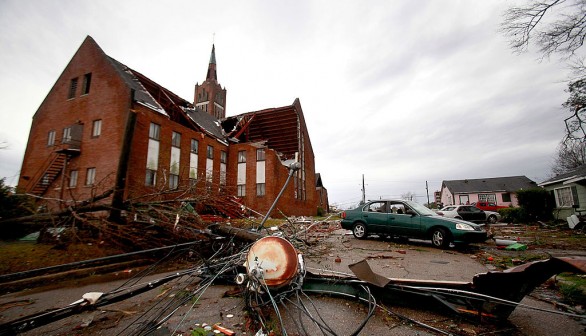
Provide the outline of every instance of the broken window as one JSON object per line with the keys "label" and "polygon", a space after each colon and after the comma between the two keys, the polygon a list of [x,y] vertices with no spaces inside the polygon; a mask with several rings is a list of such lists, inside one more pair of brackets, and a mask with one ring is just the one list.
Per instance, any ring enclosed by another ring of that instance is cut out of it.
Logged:
{"label": "broken window", "polygon": [[191,140],[191,153],[198,154],[198,148],[199,144],[198,140],[192,139]]}
{"label": "broken window", "polygon": [[574,204],[573,193],[574,195],[572,188],[576,188],[574,187],[565,187],[561,188],[555,189],[555,198],[557,207],[572,207]]}
{"label": "broken window", "polygon": [[91,78],[91,73],[89,73],[84,75],[82,86],[82,95],[86,95],[89,94],[90,90]]}
{"label": "broken window", "polygon": [[78,78],[74,78],[72,79],[71,79],[69,91],[68,95],[68,99],[73,99],[75,96],[78,83]]}

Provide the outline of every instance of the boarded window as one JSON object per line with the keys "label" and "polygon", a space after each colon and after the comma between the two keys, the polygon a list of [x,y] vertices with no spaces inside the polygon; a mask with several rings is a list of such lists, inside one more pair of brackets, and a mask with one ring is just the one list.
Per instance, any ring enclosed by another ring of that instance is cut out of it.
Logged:
{"label": "boarded window", "polygon": [[71,78],[70,86],[68,94],[68,99],[71,99],[75,97],[78,84],[78,78],[73,78],[72,80]]}

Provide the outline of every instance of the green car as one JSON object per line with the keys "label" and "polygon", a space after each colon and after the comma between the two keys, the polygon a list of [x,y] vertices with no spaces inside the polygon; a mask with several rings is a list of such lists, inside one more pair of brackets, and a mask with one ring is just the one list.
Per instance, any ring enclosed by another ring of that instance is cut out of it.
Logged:
{"label": "green car", "polygon": [[377,200],[368,202],[355,209],[343,211],[341,224],[344,229],[351,230],[357,239],[364,239],[371,234],[392,237],[397,236],[411,238],[431,240],[433,245],[440,248],[448,248],[451,243],[458,244],[465,244],[485,241],[488,233],[483,229],[483,225],[479,225],[459,219],[442,217],[422,205],[411,201],[399,200]]}

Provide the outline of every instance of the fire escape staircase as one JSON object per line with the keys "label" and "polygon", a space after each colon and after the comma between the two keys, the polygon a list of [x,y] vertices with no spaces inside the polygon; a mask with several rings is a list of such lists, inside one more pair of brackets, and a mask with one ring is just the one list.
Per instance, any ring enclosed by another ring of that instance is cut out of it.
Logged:
{"label": "fire escape staircase", "polygon": [[44,194],[50,186],[57,178],[61,174],[67,158],[67,154],[62,152],[54,152],[49,158],[47,163],[41,171],[41,173],[37,175],[38,177],[33,184],[31,189],[29,189],[29,193],[40,196]]}

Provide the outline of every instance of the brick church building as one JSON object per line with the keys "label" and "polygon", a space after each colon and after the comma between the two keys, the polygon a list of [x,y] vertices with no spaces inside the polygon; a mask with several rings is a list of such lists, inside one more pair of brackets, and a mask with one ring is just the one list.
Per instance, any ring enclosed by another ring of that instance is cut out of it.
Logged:
{"label": "brick church building", "polygon": [[282,188],[289,174],[288,164],[295,161],[301,164],[277,205],[277,209],[288,215],[315,215],[319,208],[328,209],[327,191],[315,171],[314,154],[299,99],[287,106],[272,108],[226,117],[226,89],[219,84],[216,69],[215,45],[212,50],[205,82],[195,85],[193,102],[187,101],[135,70],[106,55],[96,42],[88,35],[74,55],[34,115],[21,171],[18,188],[45,200],[50,209],[62,208],[114,190],[101,203],[117,207],[127,201],[160,198],[188,199],[194,195],[225,195],[238,198],[239,202],[260,213],[267,211]]}

